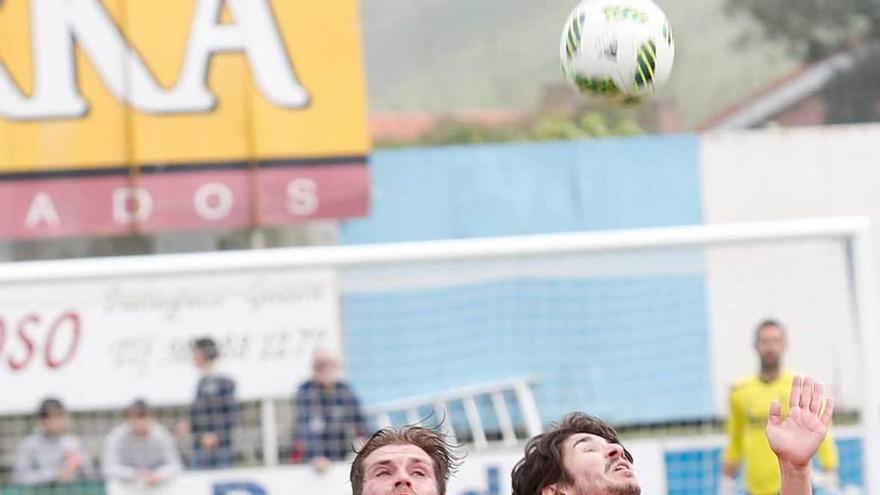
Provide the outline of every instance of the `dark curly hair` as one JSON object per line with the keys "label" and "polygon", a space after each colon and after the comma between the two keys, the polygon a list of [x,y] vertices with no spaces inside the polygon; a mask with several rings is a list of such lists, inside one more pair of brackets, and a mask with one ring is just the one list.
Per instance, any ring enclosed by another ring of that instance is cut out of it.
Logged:
{"label": "dark curly hair", "polygon": [[449,443],[441,433],[430,428],[415,426],[401,428],[386,428],[378,431],[369,439],[357,453],[351,467],[350,474],[353,495],[361,495],[364,481],[364,461],[370,454],[383,447],[391,445],[413,445],[421,449],[431,458],[439,495],[445,495],[447,482],[450,475],[458,466],[460,459],[452,452],[456,446]]}
{"label": "dark curly hair", "polygon": [[[610,443],[621,445],[617,433],[614,428],[598,418],[582,413],[576,412],[568,415],[560,422],[547,431],[529,440],[525,447],[524,457],[514,466],[512,473],[512,495],[539,495],[544,488],[556,483],[572,483],[569,473],[564,469],[562,443],[573,434],[586,433],[601,437]],[[632,463],[634,457],[624,448],[624,457]]]}

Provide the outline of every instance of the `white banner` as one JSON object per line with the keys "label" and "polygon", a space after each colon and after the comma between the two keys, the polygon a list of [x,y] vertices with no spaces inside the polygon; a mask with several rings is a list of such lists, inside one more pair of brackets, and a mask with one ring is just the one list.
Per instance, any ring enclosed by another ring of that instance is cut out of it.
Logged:
{"label": "white banner", "polygon": [[35,281],[0,287],[0,390],[4,390],[0,413],[32,412],[43,397],[58,396],[74,409],[119,407],[140,396],[156,404],[184,404],[194,397],[198,374],[192,362],[189,344],[196,337],[211,336],[221,345],[219,369],[237,380],[239,399],[291,397],[296,386],[310,375],[311,355],[318,346],[337,352],[341,350],[340,312],[335,276],[331,271],[302,271],[278,269],[271,271],[184,274],[168,276],[146,276],[57,282]]}
{"label": "white banner", "polygon": [[[310,466],[239,469],[219,471],[188,472],[162,486],[152,489],[138,486],[115,483],[108,484],[108,495],[327,495],[351,495],[351,487],[348,480],[350,463],[336,463],[327,471],[319,476]],[[482,453],[471,453],[466,456],[460,470],[450,479],[447,489],[447,495],[509,495],[511,491],[510,474],[515,464],[523,455],[522,448]],[[666,477],[663,450],[657,441],[627,442],[627,446],[636,460],[635,469],[643,493],[666,493]]]}

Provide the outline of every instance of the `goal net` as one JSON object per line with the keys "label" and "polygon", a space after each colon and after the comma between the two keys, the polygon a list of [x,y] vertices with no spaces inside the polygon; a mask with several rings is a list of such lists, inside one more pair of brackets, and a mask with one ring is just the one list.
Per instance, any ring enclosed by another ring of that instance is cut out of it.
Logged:
{"label": "goal net", "polygon": [[[344,356],[347,380],[359,398],[371,428],[417,423],[439,424],[472,452],[505,452],[514,462],[524,440],[571,411],[584,411],[613,423],[636,455],[636,469],[645,493],[716,494],[721,477],[729,390],[734,383],[759,371],[753,344],[756,323],[772,317],[788,329],[783,368],[819,378],[837,403],[833,436],[838,451],[840,487],[850,493],[878,493],[878,383],[873,255],[868,224],[858,219],[821,220],[357,246],[15,265],[0,273],[0,315],[4,320],[2,361],[19,363],[26,350],[14,336],[26,300],[43,300],[45,314],[63,314],[71,305],[83,304],[78,352],[91,360],[80,365],[70,356],[72,327],[60,325],[50,349],[35,337],[35,361],[23,369],[6,369],[0,383],[19,394],[0,409],[0,477],[11,484],[17,445],[37,422],[32,413],[41,398],[55,394],[69,403],[78,431],[99,463],[104,436],[121,418],[120,410],[133,398],[144,395],[156,406],[158,419],[172,431],[179,420],[188,418],[196,380],[186,350],[189,339],[210,334],[218,342],[225,372],[238,381],[239,410],[231,441],[233,466],[273,466],[295,460],[296,410],[292,397],[298,384],[309,378],[312,352],[326,347]],[[58,377],[83,373],[77,366],[99,366],[113,371],[85,390]],[[451,494],[507,493],[509,466],[498,460],[493,488],[477,492],[452,482]],[[177,438],[185,463],[192,459],[192,437]],[[32,370],[39,361],[67,365],[62,372]],[[103,324],[106,336],[87,340]],[[46,316],[44,335],[53,330]]]}
{"label": "goal net", "polygon": [[[878,410],[872,384],[878,378],[870,360],[875,351],[870,253],[865,252],[868,234],[860,222],[806,221],[792,223],[559,236],[462,243],[398,246],[401,256],[419,256],[409,249],[424,249],[421,261],[359,265],[344,270],[347,365],[371,404],[473,384],[525,376],[532,379],[535,402],[545,425],[572,411],[585,411],[613,422],[626,437],[659,450],[664,485],[655,487],[676,494],[717,493],[721,475],[730,386],[758,372],[759,360],[754,349],[755,327],[766,318],[780,321],[788,331],[782,368],[819,378],[836,401],[837,411],[833,434],[838,453],[840,488],[861,493],[869,482]],[[462,406],[449,413],[454,427],[468,434],[471,425]],[[485,396],[482,428],[497,431],[499,425]],[[394,255],[376,250],[377,258]],[[414,418],[400,415],[398,424]],[[431,414],[430,406],[418,415]]]}

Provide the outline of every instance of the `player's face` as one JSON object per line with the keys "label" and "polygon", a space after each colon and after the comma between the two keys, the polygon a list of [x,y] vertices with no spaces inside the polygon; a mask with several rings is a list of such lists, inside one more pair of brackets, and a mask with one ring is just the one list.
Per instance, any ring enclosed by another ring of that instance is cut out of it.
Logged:
{"label": "player's face", "polygon": [[785,334],[781,329],[775,326],[767,326],[760,329],[756,338],[756,348],[761,360],[762,366],[767,367],[779,367],[782,355],[785,349]]}
{"label": "player's face", "polygon": [[575,495],[636,495],[640,494],[640,487],[634,473],[632,464],[625,458],[622,446],[607,441],[600,436],[584,433],[578,433],[567,438],[563,444],[563,464],[572,482],[571,491],[561,491]]}
{"label": "player's face", "polygon": [[438,495],[439,491],[434,472],[432,459],[420,448],[411,444],[384,446],[371,453],[364,461],[364,481],[361,495]]}
{"label": "player's face", "polygon": [[54,410],[49,413],[47,417],[43,419],[43,426],[45,431],[50,435],[63,435],[68,431],[69,421],[68,414],[62,410]]}

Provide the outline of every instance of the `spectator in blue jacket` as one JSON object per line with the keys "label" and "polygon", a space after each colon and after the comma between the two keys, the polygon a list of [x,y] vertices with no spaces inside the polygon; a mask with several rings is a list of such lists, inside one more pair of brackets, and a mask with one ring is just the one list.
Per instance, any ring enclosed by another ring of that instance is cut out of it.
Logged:
{"label": "spectator in blue jacket", "polygon": [[313,377],[298,388],[294,400],[295,421],[294,426],[294,445],[292,458],[294,462],[311,462],[319,472],[325,470],[331,461],[344,460],[353,450],[353,441],[369,436],[370,432],[358,400],[350,386],[339,378],[340,365],[333,354],[324,350],[319,350],[313,356]]}

